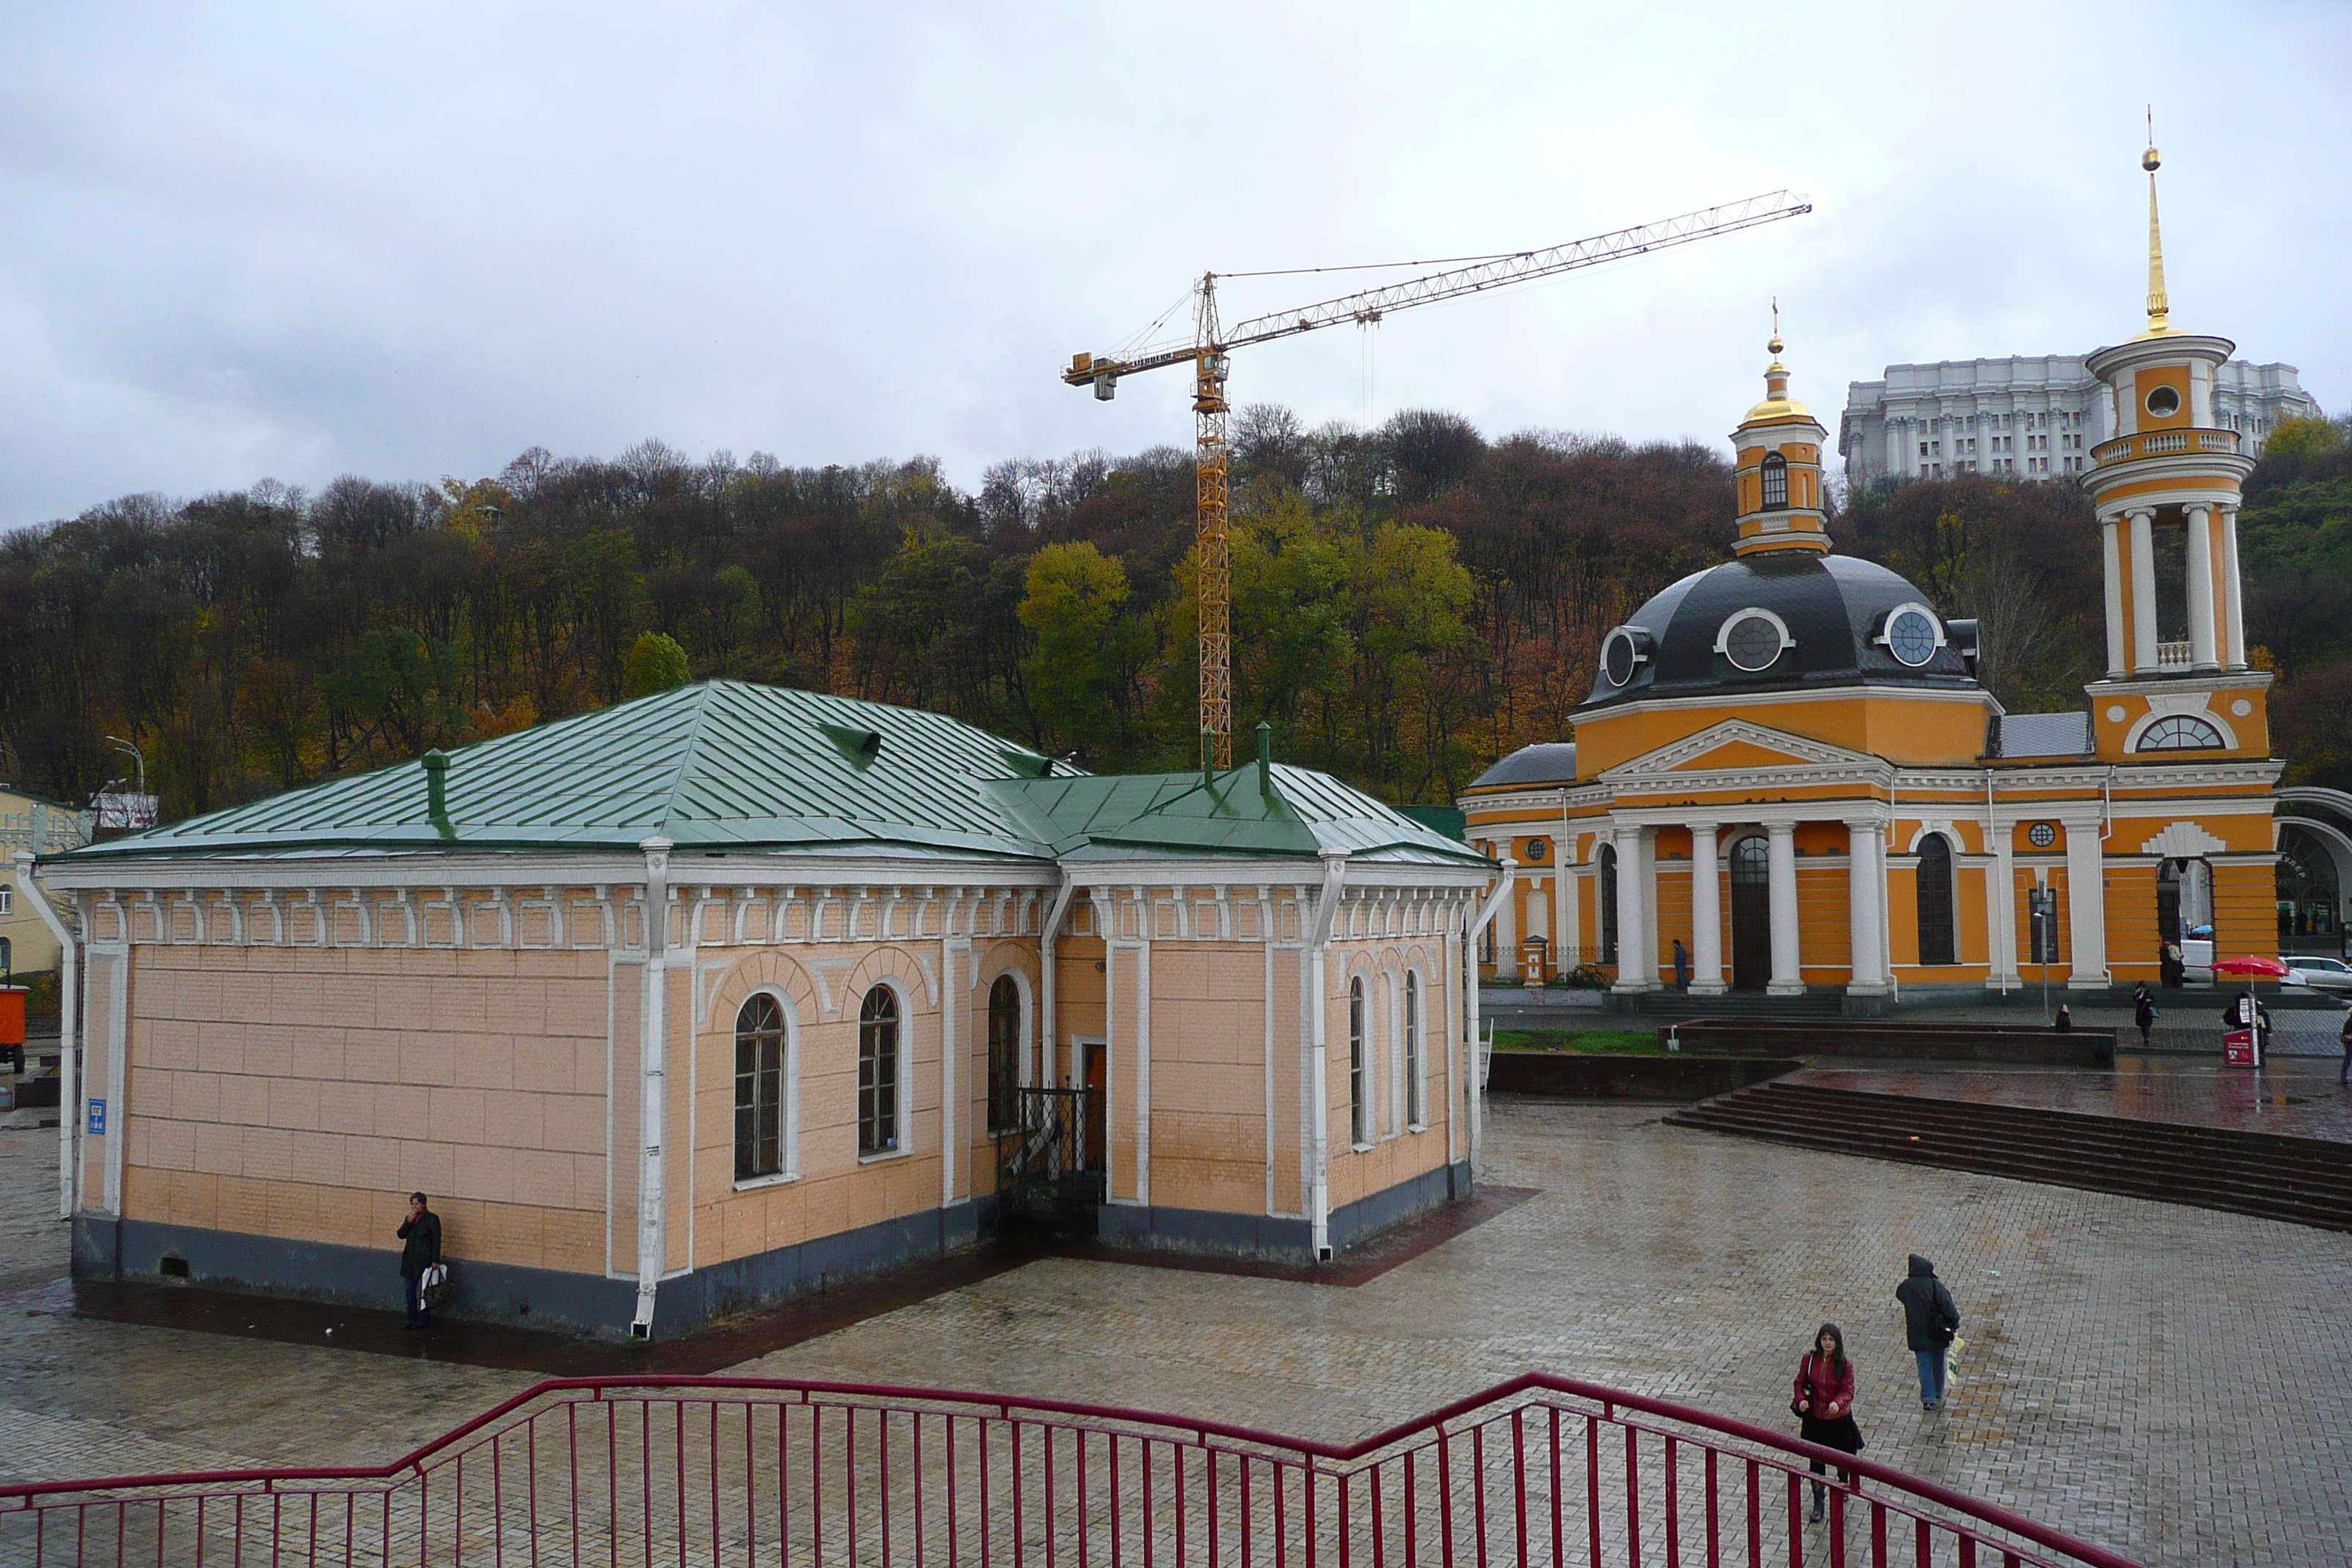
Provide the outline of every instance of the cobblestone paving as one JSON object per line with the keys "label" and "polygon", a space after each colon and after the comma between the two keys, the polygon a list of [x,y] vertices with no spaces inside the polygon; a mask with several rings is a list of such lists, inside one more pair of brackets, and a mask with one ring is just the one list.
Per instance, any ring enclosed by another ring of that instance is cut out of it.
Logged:
{"label": "cobblestone paving", "polygon": [[[2342,1369],[2352,1363],[2352,1237],[2095,1194],[1821,1154],[1662,1126],[1656,1110],[1505,1102],[1495,1106],[1487,1179],[1543,1194],[1358,1289],[1070,1260],[1041,1261],[743,1365],[744,1373],[832,1376],[1057,1395],[1213,1415],[1309,1436],[1356,1436],[1530,1367],[1609,1383],[1785,1427],[1786,1386],[1802,1344],[1823,1318],[1841,1322],[1857,1356],[1869,1455],[2159,1563],[2347,1563],[2352,1428]],[[62,1286],[34,1283],[0,1298],[10,1352],[0,1360],[0,1469],[20,1477],[263,1462],[380,1460],[447,1428],[531,1379],[513,1373],[61,1317]],[[1912,1249],[1936,1258],[1967,1320],[1948,1409],[1921,1413],[1892,1290]],[[54,1135],[0,1131],[1,1272],[63,1271],[63,1226],[15,1223],[50,1204]]]}
{"label": "cobblestone paving", "polygon": [[1782,1079],[1829,1088],[2020,1106],[2352,1142],[2352,1093],[2336,1086],[2336,1064],[2280,1056],[2259,1073],[2205,1060],[2193,1061],[2154,1056],[2121,1056],[2112,1074],[2027,1068],[1937,1068],[1823,1066],[1809,1068]]}

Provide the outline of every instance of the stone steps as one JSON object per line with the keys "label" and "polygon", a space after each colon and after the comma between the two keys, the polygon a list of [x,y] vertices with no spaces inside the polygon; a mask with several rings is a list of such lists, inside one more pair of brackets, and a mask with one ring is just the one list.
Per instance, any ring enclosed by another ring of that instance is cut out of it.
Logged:
{"label": "stone steps", "polygon": [[1801,1146],[2210,1208],[2334,1230],[2352,1231],[2352,1146],[2326,1141],[2017,1107],[1775,1082],[1743,1089],[1669,1114],[1670,1123]]}

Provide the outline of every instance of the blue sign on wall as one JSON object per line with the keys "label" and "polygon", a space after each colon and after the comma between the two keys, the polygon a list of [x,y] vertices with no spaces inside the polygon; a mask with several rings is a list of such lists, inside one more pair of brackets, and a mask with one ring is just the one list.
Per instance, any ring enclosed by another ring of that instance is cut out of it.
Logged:
{"label": "blue sign on wall", "polygon": [[88,1133],[91,1135],[103,1135],[106,1131],[106,1100],[92,1097],[88,1102]]}

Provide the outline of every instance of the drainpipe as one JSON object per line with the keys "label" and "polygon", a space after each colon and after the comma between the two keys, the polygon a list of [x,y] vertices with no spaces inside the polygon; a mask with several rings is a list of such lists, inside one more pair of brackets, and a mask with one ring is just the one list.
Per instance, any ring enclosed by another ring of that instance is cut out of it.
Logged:
{"label": "drainpipe", "polygon": [[1326,955],[1343,888],[1348,852],[1340,847],[1321,850],[1325,875],[1308,941],[1311,999],[1308,1014],[1310,1078],[1312,1184],[1310,1200],[1311,1248],[1318,1262],[1330,1259],[1328,1148],[1328,1011]]}
{"label": "drainpipe", "polygon": [[1479,1037],[1480,1010],[1476,950],[1479,938],[1502,908],[1513,887],[1517,862],[1507,855],[1499,861],[1501,876],[1465,932],[1465,964],[1468,980],[1467,1041],[1468,1078],[1465,1089],[1465,1103],[1470,1123],[1470,1154],[1474,1176],[1483,1151],[1483,1106],[1489,1060],[1480,1050]]}
{"label": "drainpipe", "polygon": [[667,943],[668,861],[672,840],[655,836],[640,842],[645,859],[646,963],[641,995],[641,1153],[637,1258],[637,1303],[630,1331],[634,1340],[651,1340],[658,1284],[667,1268],[665,1155],[666,1106],[666,972]]}
{"label": "drainpipe", "polygon": [[[79,995],[78,942],[33,876],[37,854],[21,850],[15,853],[16,879],[60,947],[60,1102],[59,1188],[60,1219],[70,1221],[79,1206],[79,1168],[77,1140],[84,1120],[80,1103],[77,1025]],[[110,1121],[110,1134],[120,1137],[119,1124]],[[120,1100],[118,1088],[110,1093]]]}
{"label": "drainpipe", "polygon": [[1056,947],[1058,928],[1076,892],[1075,879],[1067,867],[1056,867],[1060,880],[1041,931],[1041,973],[1038,1025],[1042,1038],[1035,1066],[1043,1074],[1044,1088],[1055,1086],[1059,1034],[1058,1026],[1056,973]]}

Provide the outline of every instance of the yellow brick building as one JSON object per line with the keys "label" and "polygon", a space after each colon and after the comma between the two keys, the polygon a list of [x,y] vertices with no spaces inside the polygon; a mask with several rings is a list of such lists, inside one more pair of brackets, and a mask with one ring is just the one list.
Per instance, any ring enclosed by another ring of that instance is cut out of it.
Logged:
{"label": "yellow brick building", "polygon": [[[1519,974],[1525,937],[1544,938],[1544,961],[1595,960],[1622,994],[1673,984],[1680,942],[1695,994],[1842,993],[1858,1013],[1924,989],[2008,991],[2048,978],[2079,991],[2160,979],[2166,944],[2210,923],[2216,953],[2275,953],[2273,784],[2263,671],[2249,668],[2241,601],[2236,511],[2252,460],[2210,415],[2213,377],[2234,344],[2169,325],[2157,234],[2151,149],[2149,327],[2087,361],[2105,389],[2107,430],[2085,479],[2104,542],[2106,669],[2074,713],[2009,715],[1976,679],[1977,625],[1947,618],[1895,572],[1832,552],[1821,501],[1823,427],[1790,393],[1776,335],[1765,396],[1733,432],[1739,513],[1734,559],[1671,584],[1605,637],[1591,695],[1577,712],[1573,743],[1528,747],[1474,782],[1461,800],[1472,842],[1523,868],[1491,935],[1488,973]],[[2169,533],[2186,552],[2181,603],[2159,605],[2155,562]],[[2035,963],[2030,936],[2036,892],[2055,899],[2057,962]]]}

